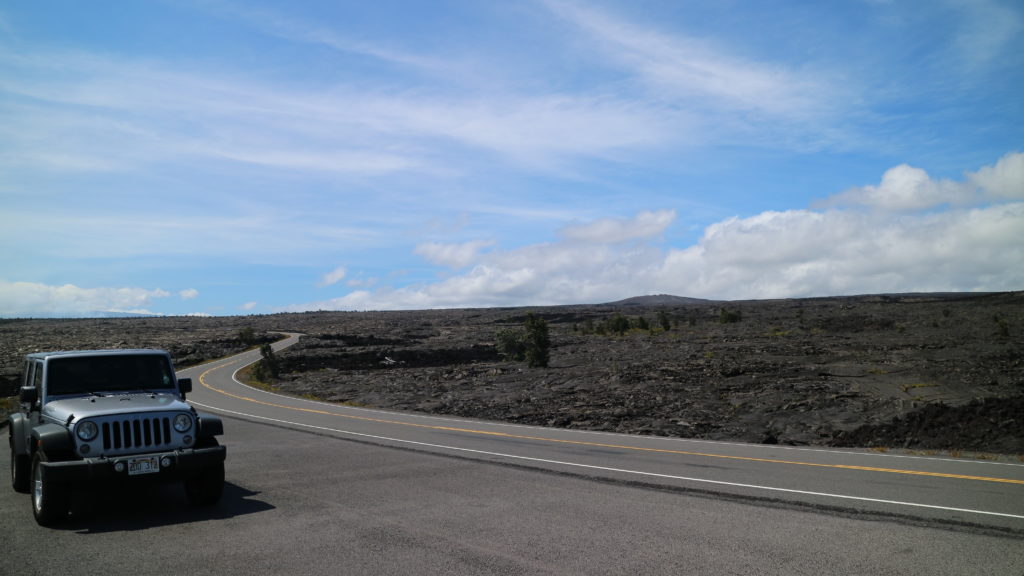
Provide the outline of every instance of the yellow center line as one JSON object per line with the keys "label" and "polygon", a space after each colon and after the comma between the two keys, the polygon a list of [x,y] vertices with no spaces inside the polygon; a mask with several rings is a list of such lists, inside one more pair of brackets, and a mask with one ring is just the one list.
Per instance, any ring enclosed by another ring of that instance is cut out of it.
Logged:
{"label": "yellow center line", "polygon": [[211,372],[231,365],[225,364],[205,371],[199,377],[200,383],[206,388],[233,398],[262,405],[315,414],[334,416],[348,419],[409,427],[524,440],[583,446],[702,457],[826,468],[889,473],[991,482],[1024,485],[1024,480],[899,469],[839,464],[828,464],[755,457],[741,456],[624,445],[513,434],[502,432],[447,426],[421,424],[340,413],[330,411],[284,405],[235,394],[213,387],[205,381],[205,376]]}

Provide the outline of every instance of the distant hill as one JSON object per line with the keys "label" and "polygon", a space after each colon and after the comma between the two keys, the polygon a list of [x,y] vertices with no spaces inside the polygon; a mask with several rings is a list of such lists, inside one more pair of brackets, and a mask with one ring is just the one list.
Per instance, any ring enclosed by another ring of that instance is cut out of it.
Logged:
{"label": "distant hill", "polygon": [[713,303],[717,301],[703,299],[662,294],[654,295],[637,296],[614,302],[603,304],[610,306],[661,306],[684,305],[693,305]]}

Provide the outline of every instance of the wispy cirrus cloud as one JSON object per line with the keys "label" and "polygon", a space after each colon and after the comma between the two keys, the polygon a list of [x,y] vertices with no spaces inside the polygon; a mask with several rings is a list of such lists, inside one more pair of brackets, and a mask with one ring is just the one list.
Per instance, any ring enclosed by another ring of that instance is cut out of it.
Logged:
{"label": "wispy cirrus cloud", "polygon": [[[454,174],[465,170],[464,154],[485,154],[500,162],[543,170],[580,159],[611,158],[618,152],[658,147],[673,139],[673,131],[658,110],[636,102],[591,95],[553,94],[506,94],[498,98],[467,93],[398,93],[339,84],[331,90],[285,87],[215,70],[181,70],[165,63],[76,53],[53,53],[46,55],[0,57],[0,69],[25,79],[15,87],[4,88],[16,95],[17,104],[6,104],[0,111],[14,120],[6,129],[20,162],[51,166],[142,169],[153,164],[195,159],[239,162],[295,171],[318,170],[359,175],[404,173]],[[27,68],[48,69],[45,80],[34,80]],[[53,136],[44,140],[57,146],[43,146],[40,133]]]}
{"label": "wispy cirrus cloud", "polygon": [[219,0],[214,2],[207,2],[202,5],[209,13],[220,14],[234,20],[240,19],[251,27],[265,33],[289,41],[324,46],[337,51],[369,57],[387,63],[400,65],[436,74],[451,73],[454,67],[449,58],[435,58],[419,53],[405,51],[341,33],[336,29],[316,22],[285,14],[279,11],[264,7],[257,8],[248,3],[239,3]]}
{"label": "wispy cirrus cloud", "polygon": [[771,116],[802,117],[818,114],[828,108],[826,96],[831,90],[822,80],[788,65],[742,58],[697,38],[661,31],[654,25],[643,25],[606,12],[591,5],[567,0],[545,0],[544,4],[554,13],[576,26],[591,37],[600,54],[632,74],[639,81],[658,91],[660,98],[697,109],[730,110],[737,112],[756,112]]}

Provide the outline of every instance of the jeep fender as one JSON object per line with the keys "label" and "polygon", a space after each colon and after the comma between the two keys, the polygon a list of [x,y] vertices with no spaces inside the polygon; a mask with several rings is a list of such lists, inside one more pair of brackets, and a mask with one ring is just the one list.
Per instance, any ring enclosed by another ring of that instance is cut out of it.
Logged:
{"label": "jeep fender", "polygon": [[51,460],[56,460],[73,453],[74,447],[71,433],[66,429],[60,426],[53,424],[45,424],[34,428],[31,432],[31,445],[36,447],[37,451],[41,451]]}
{"label": "jeep fender", "polygon": [[206,438],[221,435],[223,434],[223,424],[219,417],[203,413],[205,414],[198,414],[197,438]]}
{"label": "jeep fender", "polygon": [[10,435],[12,443],[12,448],[15,455],[31,455],[31,450],[28,441],[28,435],[27,431],[28,425],[28,421],[23,413],[14,413],[9,416]]}

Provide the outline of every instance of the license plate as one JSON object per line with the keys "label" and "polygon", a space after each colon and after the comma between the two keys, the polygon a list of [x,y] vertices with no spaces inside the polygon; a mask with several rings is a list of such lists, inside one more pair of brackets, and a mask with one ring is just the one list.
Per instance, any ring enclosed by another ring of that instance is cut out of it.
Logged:
{"label": "license plate", "polygon": [[128,460],[128,475],[138,475],[156,473],[160,471],[159,459],[156,457],[142,457],[138,458],[133,458]]}

